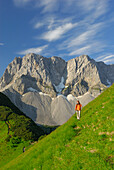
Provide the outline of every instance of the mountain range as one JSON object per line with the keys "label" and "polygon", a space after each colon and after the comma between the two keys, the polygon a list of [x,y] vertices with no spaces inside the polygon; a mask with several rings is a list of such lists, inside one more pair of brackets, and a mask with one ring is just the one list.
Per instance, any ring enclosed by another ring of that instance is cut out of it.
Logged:
{"label": "mountain range", "polygon": [[28,54],[22,58],[21,57],[17,57],[9,64],[0,80],[0,91],[7,95],[14,104],[37,124],[54,125],[60,125],[64,123],[74,114],[76,101],[79,99],[83,106],[84,106],[96,97],[109,86],[114,82],[114,65],[107,65],[102,62],[97,62],[86,55],[79,56],[68,61],[67,62],[61,58],[55,56],[48,58],[38,55],[32,53]]}

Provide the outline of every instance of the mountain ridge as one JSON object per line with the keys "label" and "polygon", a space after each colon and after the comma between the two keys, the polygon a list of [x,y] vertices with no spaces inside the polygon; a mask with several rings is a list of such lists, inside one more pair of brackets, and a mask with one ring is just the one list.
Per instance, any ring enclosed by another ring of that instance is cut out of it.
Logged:
{"label": "mountain ridge", "polygon": [[[83,55],[72,59],[66,62],[66,61],[59,57],[55,56],[48,58],[31,53],[21,58],[16,58],[9,64],[0,81],[0,91],[7,95],[16,106],[35,121],[37,124],[54,125],[60,125],[64,123],[74,114],[76,101],[77,101],[79,96],[83,96],[79,100],[81,100],[83,106],[92,100],[100,94],[103,90],[107,88],[107,85],[111,85],[114,81],[114,65],[109,66],[101,62],[97,62],[86,55]],[[72,96],[72,100],[69,101],[67,97],[70,93],[74,98]],[[63,116],[62,110],[67,114]],[[57,95],[61,95],[61,98],[57,98]],[[89,93],[86,95],[84,94]],[[59,116],[52,116],[57,115]]]}
{"label": "mountain ridge", "polygon": [[[25,56],[23,58],[17,57],[9,64],[0,80],[0,89],[2,89],[13,82],[14,86],[13,88],[17,90],[18,92],[22,94],[26,92],[27,92],[27,85],[21,85],[23,82],[25,78],[27,82],[27,76],[29,80],[29,87],[31,84],[30,82],[34,82],[34,88],[36,88],[36,90],[44,92],[51,95],[53,97],[55,97],[57,92],[58,92],[54,86],[58,86],[61,82],[62,77],[63,78],[64,86],[64,87],[61,91],[65,89],[65,85],[70,87],[62,93],[65,95],[69,95],[67,94],[71,93],[75,96],[82,94],[83,94],[88,91],[89,87],[91,87],[97,84],[97,83],[101,84],[108,85],[108,82],[113,83],[114,79],[114,74],[112,77],[113,71],[109,71],[114,69],[114,65],[107,65],[102,62],[97,62],[86,55],[83,55],[72,59],[66,62],[66,61],[59,57],[54,56],[49,58],[44,57],[40,55],[37,55],[32,53]],[[82,81],[81,80],[83,81],[85,86],[83,89],[83,91],[79,89],[74,87],[78,81]],[[17,88],[16,83],[17,85],[22,87],[18,88]],[[77,94],[73,92],[76,90]],[[111,72],[111,76],[110,77],[110,72]],[[105,71],[105,75],[104,77],[104,73]]]}

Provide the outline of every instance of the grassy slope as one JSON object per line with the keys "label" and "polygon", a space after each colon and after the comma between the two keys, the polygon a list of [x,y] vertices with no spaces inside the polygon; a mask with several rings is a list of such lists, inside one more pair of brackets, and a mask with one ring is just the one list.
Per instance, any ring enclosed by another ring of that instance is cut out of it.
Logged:
{"label": "grassy slope", "polygon": [[2,168],[3,169],[9,169],[13,170],[14,169],[27,170],[32,169],[36,170],[41,169],[45,170],[56,169],[69,169],[67,170],[80,169],[88,170],[90,169],[94,170],[99,169],[107,170],[112,169],[113,159],[113,151],[112,147],[113,139],[113,123],[114,117],[113,119],[114,113],[114,85],[113,85],[93,101],[83,108],[82,113],[82,117],[80,121],[76,119],[75,115],[66,123],[47,136],[25,152]]}
{"label": "grassy slope", "polygon": [[15,147],[12,147],[12,143],[4,141],[6,140],[4,139],[6,139],[8,135],[7,134],[8,129],[5,123],[5,122],[0,121],[0,167],[4,166],[6,164],[10,161],[15,158],[23,152],[23,148],[25,145],[26,149],[29,145],[29,141],[24,141],[19,144]]}
{"label": "grassy slope", "polygon": [[[31,119],[27,117],[10,101],[4,94],[0,93],[0,167],[1,167],[16,157],[23,152],[23,147],[25,146],[27,147],[31,141],[37,140],[39,136],[43,134],[43,133],[42,129],[37,126]],[[8,134],[8,130],[9,128],[9,132]]]}

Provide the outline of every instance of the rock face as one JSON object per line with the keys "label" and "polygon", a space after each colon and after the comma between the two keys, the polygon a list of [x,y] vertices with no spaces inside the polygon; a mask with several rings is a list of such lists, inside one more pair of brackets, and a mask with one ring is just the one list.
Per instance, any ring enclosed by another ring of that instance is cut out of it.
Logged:
{"label": "rock face", "polygon": [[63,92],[61,93],[67,96],[70,92],[71,93],[75,96],[81,95],[88,91],[91,88],[99,84],[100,86],[111,84],[114,82],[114,65],[107,65],[102,62],[95,62],[95,60],[91,59],[87,56],[85,55],[72,59],[67,62],[66,62],[62,59],[58,57],[45,58],[45,57],[38,55],[33,54],[29,54],[21,58],[16,58],[9,64],[0,80],[0,88],[1,90],[8,87],[8,86],[12,86],[14,90],[16,90],[18,93],[23,94],[29,91],[28,89],[31,87],[39,92],[43,92],[48,94],[52,97],[55,97],[57,93]]}
{"label": "rock face", "polygon": [[[96,62],[95,60],[91,59],[86,55],[83,55],[70,60],[66,63],[63,59],[54,56],[50,58],[47,58],[40,55],[33,54],[29,54],[21,58],[19,57],[14,59],[8,66],[0,80],[0,91],[6,94],[12,101],[12,102],[37,123],[40,124],[55,125],[62,124],[69,119],[74,112],[74,108],[76,103],[76,101],[79,97],[77,96],[84,95],[80,99],[83,105],[87,104],[90,101],[99,94],[100,94],[102,90],[106,88],[106,86],[111,85],[114,81],[114,65],[107,65],[102,62]],[[71,93],[73,96],[68,97]],[[57,96],[58,94],[62,94],[61,96]]]}
{"label": "rock face", "polygon": [[66,62],[60,58],[56,57],[46,58],[39,55],[31,54],[29,54],[22,58],[15,58],[8,66],[3,76],[0,80],[0,89],[2,89],[8,85],[10,85],[12,84],[13,89],[14,89],[21,94],[23,94],[27,92],[28,90],[28,88],[32,87],[33,88],[40,92],[41,91],[51,95],[52,97],[56,96],[56,91],[55,93],[54,84],[56,87],[61,80],[61,76],[65,77],[66,66]]}

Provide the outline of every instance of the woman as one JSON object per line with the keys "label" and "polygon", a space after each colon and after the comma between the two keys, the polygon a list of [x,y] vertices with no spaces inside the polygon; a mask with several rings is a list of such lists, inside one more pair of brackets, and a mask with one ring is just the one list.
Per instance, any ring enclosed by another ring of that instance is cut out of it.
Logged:
{"label": "woman", "polygon": [[82,105],[80,103],[78,99],[76,106],[75,105],[75,110],[77,114],[77,119],[80,120],[80,117]]}

